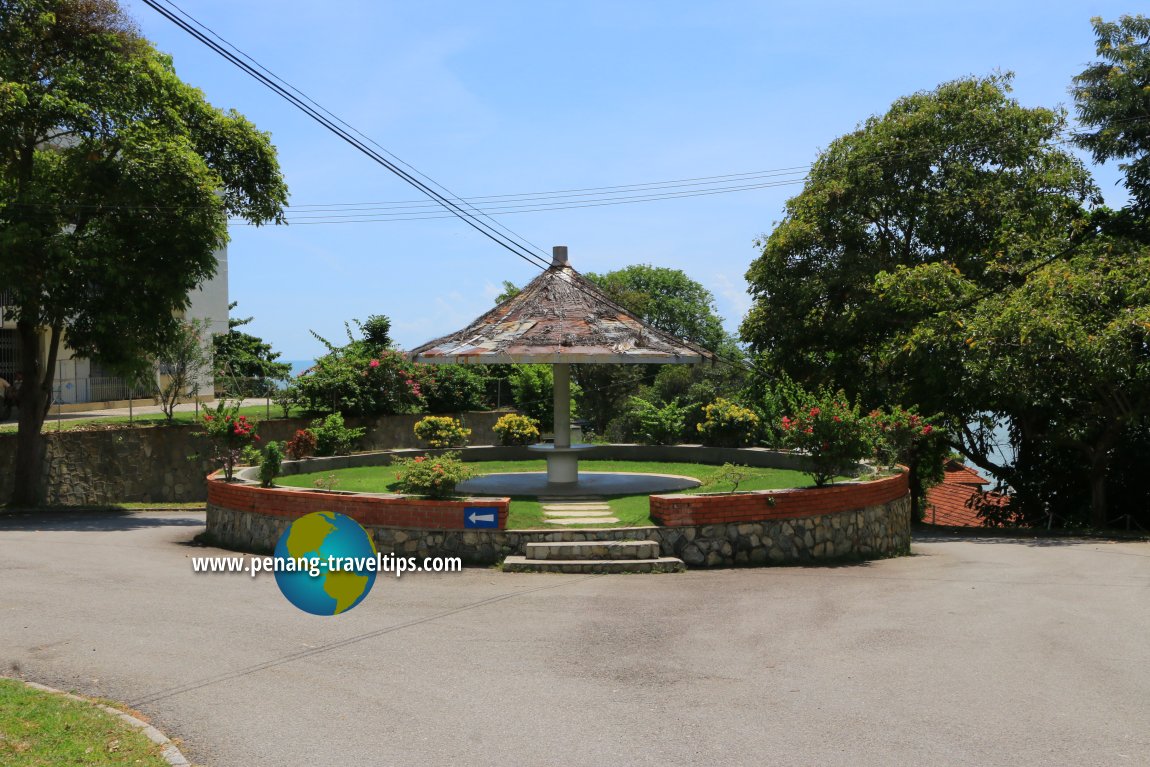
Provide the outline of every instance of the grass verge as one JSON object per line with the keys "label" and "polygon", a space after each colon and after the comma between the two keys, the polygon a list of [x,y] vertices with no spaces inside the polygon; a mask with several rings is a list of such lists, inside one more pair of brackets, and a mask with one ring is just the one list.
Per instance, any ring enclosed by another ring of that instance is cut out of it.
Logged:
{"label": "grass verge", "polygon": [[[135,414],[130,420],[128,416],[108,416],[77,418],[69,418],[66,413],[58,422],[54,410],[46,418],[42,428],[42,433],[50,433],[58,431],[88,431],[130,428],[152,428],[166,425],[166,418],[163,413],[145,413]],[[271,419],[267,418],[267,409],[264,405],[240,407],[238,413],[258,420],[276,420],[282,418],[282,409],[274,403],[271,408]],[[196,422],[196,411],[174,413],[172,425],[188,425]],[[13,421],[0,424],[0,433],[15,433],[18,429],[18,424]],[[200,413],[208,412],[201,405]]]}
{"label": "grass verge", "polygon": [[161,755],[162,749],[133,727],[95,705],[56,694],[33,689],[16,680],[0,678],[0,763],[8,767],[69,767],[82,764],[115,767],[130,765],[138,767],[168,767],[168,763]]}

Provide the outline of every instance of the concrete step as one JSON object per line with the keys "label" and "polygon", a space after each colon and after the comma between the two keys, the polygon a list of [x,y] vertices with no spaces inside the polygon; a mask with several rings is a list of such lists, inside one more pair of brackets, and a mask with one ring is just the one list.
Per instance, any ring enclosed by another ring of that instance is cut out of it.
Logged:
{"label": "concrete step", "polygon": [[662,557],[655,559],[642,559],[630,560],[624,559],[600,560],[530,560],[523,556],[513,555],[504,559],[503,572],[548,572],[571,573],[660,573],[685,571],[686,567],[682,560],[674,557]]}
{"label": "concrete step", "polygon": [[613,524],[619,522],[618,518],[611,516],[604,516],[594,517],[580,516],[569,518],[548,518],[544,520],[545,524],[569,526]]}
{"label": "concrete step", "polygon": [[580,502],[588,502],[603,503],[604,499],[599,496],[579,496],[574,495],[570,496],[538,496],[537,500],[543,503],[561,503],[565,504],[571,502],[579,503]]}
{"label": "concrete step", "polygon": [[545,511],[576,511],[580,510],[591,511],[600,511],[609,510],[610,506],[605,503],[577,503],[565,504],[554,503],[552,504],[546,504],[541,507]]}
{"label": "concrete step", "polygon": [[578,542],[542,542],[526,544],[526,560],[632,560],[657,559],[660,555],[660,545],[654,541],[582,541]]}
{"label": "concrete step", "polygon": [[602,517],[613,516],[609,510],[601,511],[576,510],[574,511],[550,511],[544,512],[544,516],[550,518],[596,517]]}

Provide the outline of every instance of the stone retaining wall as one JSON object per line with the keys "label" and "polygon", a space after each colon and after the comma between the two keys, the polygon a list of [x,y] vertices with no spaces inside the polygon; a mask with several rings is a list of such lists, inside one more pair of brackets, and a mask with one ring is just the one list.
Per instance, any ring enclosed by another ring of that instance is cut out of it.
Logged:
{"label": "stone retaining wall", "polygon": [[[206,500],[205,476],[217,467],[210,459],[211,445],[203,438],[195,435],[196,427],[186,426],[129,428],[95,431],[66,431],[45,434],[45,455],[42,466],[40,495],[48,505],[99,505],[126,502],[190,502]],[[370,450],[420,447],[412,428],[423,415],[400,415],[347,419],[348,425],[368,427],[360,448]],[[0,433],[0,503],[11,496],[16,451],[16,433]],[[472,431],[471,440],[479,444],[496,442],[492,427],[503,412],[476,412],[457,415]],[[264,420],[258,430],[264,441],[290,439],[297,429],[308,427],[312,418]]]}
{"label": "stone retaining wall", "polygon": [[706,525],[720,523],[798,518],[822,515],[885,504],[905,496],[909,489],[907,472],[903,472],[885,478],[864,482],[849,482],[821,487],[759,491],[734,494],[683,494],[651,495],[650,500],[650,514],[653,521],[664,526]]}
{"label": "stone retaining wall", "polygon": [[[678,556],[691,567],[791,564],[885,557],[909,553],[912,515],[905,473],[871,482],[746,494],[690,496],[652,496],[652,505],[660,504],[664,526],[623,528],[552,530],[464,530],[458,507],[421,516],[388,516],[377,503],[396,497],[321,493],[210,482],[206,537],[211,542],[228,548],[261,553],[270,552],[291,521],[307,511],[328,510],[347,514],[365,526],[381,552],[421,557],[456,556],[471,565],[493,565],[509,555],[525,553],[527,543],[632,540],[656,540],[663,556]],[[505,525],[507,499],[501,499],[500,524]],[[475,499],[456,503],[488,504],[492,499]],[[401,499],[407,504],[438,502]]]}

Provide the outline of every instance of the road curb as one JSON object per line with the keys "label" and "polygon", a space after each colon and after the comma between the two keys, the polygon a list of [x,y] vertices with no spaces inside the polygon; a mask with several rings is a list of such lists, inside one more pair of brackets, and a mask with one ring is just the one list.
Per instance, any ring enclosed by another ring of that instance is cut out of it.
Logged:
{"label": "road curb", "polygon": [[117,717],[129,725],[137,729],[154,743],[162,747],[162,757],[173,767],[191,767],[190,763],[176,745],[165,735],[153,726],[136,717],[114,708],[83,697],[37,683],[23,680],[14,680],[23,682],[27,687],[41,691],[59,695],[94,706]]}

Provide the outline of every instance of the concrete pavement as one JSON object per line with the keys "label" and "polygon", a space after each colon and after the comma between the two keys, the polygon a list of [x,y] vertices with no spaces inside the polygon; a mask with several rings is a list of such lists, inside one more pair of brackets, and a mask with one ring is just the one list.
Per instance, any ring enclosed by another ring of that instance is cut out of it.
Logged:
{"label": "concrete pavement", "polygon": [[272,576],[191,573],[190,556],[226,553],[189,544],[202,526],[202,513],[111,514],[0,518],[0,663],[39,683],[129,702],[176,739],[194,763],[223,767],[335,764],[644,765],[1139,765],[1150,761],[1150,544],[1095,541],[931,538],[916,540],[912,557],[844,567],[735,570],[652,576],[525,575],[483,570],[379,580],[362,605],[339,617],[321,618],[301,613],[280,596]]}

